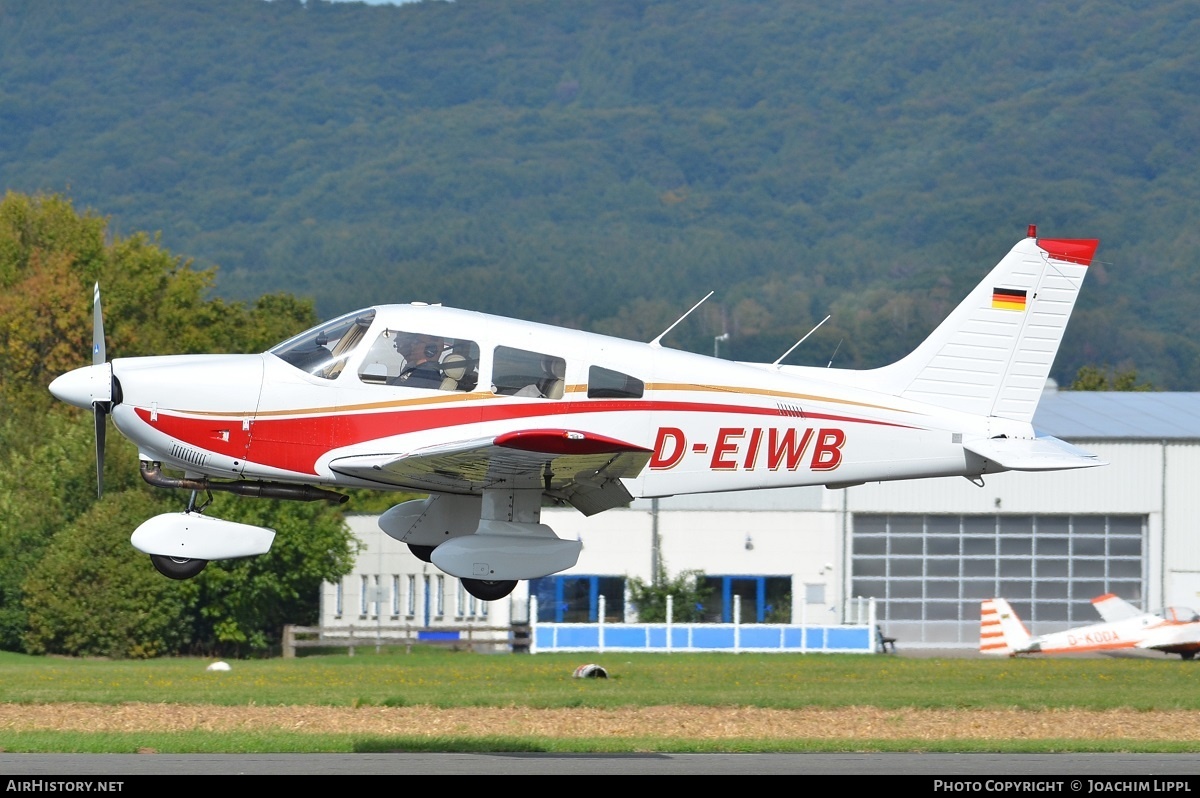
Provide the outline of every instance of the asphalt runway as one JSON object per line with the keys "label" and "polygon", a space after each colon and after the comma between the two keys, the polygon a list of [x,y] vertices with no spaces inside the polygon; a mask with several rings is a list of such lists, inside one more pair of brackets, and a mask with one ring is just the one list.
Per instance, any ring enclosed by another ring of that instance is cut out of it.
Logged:
{"label": "asphalt runway", "polygon": [[[131,792],[140,784],[181,775],[367,776],[392,775],[771,775],[910,776],[934,789],[933,780],[955,777],[960,781],[1008,783],[1030,777],[1056,777],[1066,780],[1057,791],[1090,793],[1094,782],[1136,777],[1187,784],[1200,793],[1200,757],[1194,754],[893,754],[620,754],[608,755],[407,753],[381,754],[184,754],[0,754],[0,784],[8,791],[30,791],[19,783],[29,776],[41,782],[41,791],[78,792],[112,791]],[[47,780],[80,780],[101,775],[108,788],[79,785],[45,789]],[[1192,791],[1180,788],[1154,791]]]}

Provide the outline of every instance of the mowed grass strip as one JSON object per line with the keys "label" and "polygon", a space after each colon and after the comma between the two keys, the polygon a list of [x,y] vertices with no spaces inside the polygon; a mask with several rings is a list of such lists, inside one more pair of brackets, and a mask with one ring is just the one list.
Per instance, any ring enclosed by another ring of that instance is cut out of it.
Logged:
{"label": "mowed grass strip", "polygon": [[[356,653],[228,662],[230,671],[207,671],[210,660],[189,658],[136,661],[75,660],[0,653],[0,749],[11,751],[171,752],[534,751],[564,752],[815,751],[1095,751],[1200,752],[1200,664],[1164,657],[983,659],[857,655],[560,653],[531,655],[479,654],[424,647],[378,653],[369,647]],[[575,679],[574,668],[587,662],[602,665],[609,678]]]}
{"label": "mowed grass strip", "polygon": [[[885,708],[962,708],[1200,710],[1200,663],[1165,657],[1031,658],[910,658],[886,655],[633,653],[480,654],[418,646],[407,654],[397,649],[355,654],[230,661],[229,671],[208,671],[211,660],[186,658],[121,661],[36,657],[0,652],[0,696],[5,702],[162,703],[236,705],[437,706],[615,707],[677,705],[783,708],[866,706]],[[577,665],[601,664],[609,678],[578,679],[572,676]]]}

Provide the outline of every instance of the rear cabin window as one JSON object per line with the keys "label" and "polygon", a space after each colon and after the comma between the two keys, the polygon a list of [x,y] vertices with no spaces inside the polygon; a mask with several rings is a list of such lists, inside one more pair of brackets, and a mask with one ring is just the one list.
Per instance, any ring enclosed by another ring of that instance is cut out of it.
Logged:
{"label": "rear cabin window", "polygon": [[589,371],[587,394],[588,398],[600,399],[623,398],[642,398],[644,391],[644,383],[640,380],[627,374],[593,365]]}
{"label": "rear cabin window", "polygon": [[561,400],[565,391],[565,360],[560,357],[532,351],[500,346],[495,349],[492,373],[492,389],[495,394]]}

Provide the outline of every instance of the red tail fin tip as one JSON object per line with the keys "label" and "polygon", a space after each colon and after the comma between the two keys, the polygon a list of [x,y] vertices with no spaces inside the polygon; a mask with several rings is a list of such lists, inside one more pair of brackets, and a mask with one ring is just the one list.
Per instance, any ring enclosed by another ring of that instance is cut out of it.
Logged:
{"label": "red tail fin tip", "polygon": [[1099,243],[1099,239],[1037,239],[1037,245],[1055,259],[1078,264],[1086,266],[1090,264]]}

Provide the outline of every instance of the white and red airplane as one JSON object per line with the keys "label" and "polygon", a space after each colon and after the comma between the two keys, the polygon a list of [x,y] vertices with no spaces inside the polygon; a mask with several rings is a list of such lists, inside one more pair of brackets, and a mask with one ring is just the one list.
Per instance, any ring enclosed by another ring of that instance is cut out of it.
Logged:
{"label": "white and red airplane", "polygon": [[1106,652],[1125,650],[1155,650],[1179,655],[1186,660],[1192,660],[1200,649],[1200,616],[1193,609],[1182,607],[1169,607],[1157,612],[1143,612],[1128,602],[1111,593],[1091,599],[1103,620],[1099,623],[1033,637],[1007,601],[999,598],[982,601],[980,653],[1013,656],[1024,654],[1060,654]]}
{"label": "white and red airplane", "polygon": [[539,519],[544,501],[566,502],[589,516],[643,497],[814,485],[836,488],[874,481],[960,476],[981,484],[986,473],[1084,468],[1104,463],[1054,438],[1038,436],[1030,424],[1098,240],[1038,238],[1034,226],[915,351],[892,365],[869,370],[804,367],[773,363],[736,362],[662,347],[660,337],[645,343],[423,303],[381,305],[346,314],[256,354],[166,356],[106,359],[97,285],[93,364],[59,376],[49,388],[58,399],[95,412],[99,462],[106,417],[139,449],[142,477],[152,485],[193,491],[186,511],[152,517],[133,533],[132,542],[167,577],[195,577],[211,561],[268,552],[275,531],[204,516],[196,495],[216,491],[284,499],[345,501],[336,487],[424,492],[428,498],[402,502],[381,516],[381,528],[487,601],[508,595],[518,582],[566,570],[576,563],[582,544],[560,538]]}

